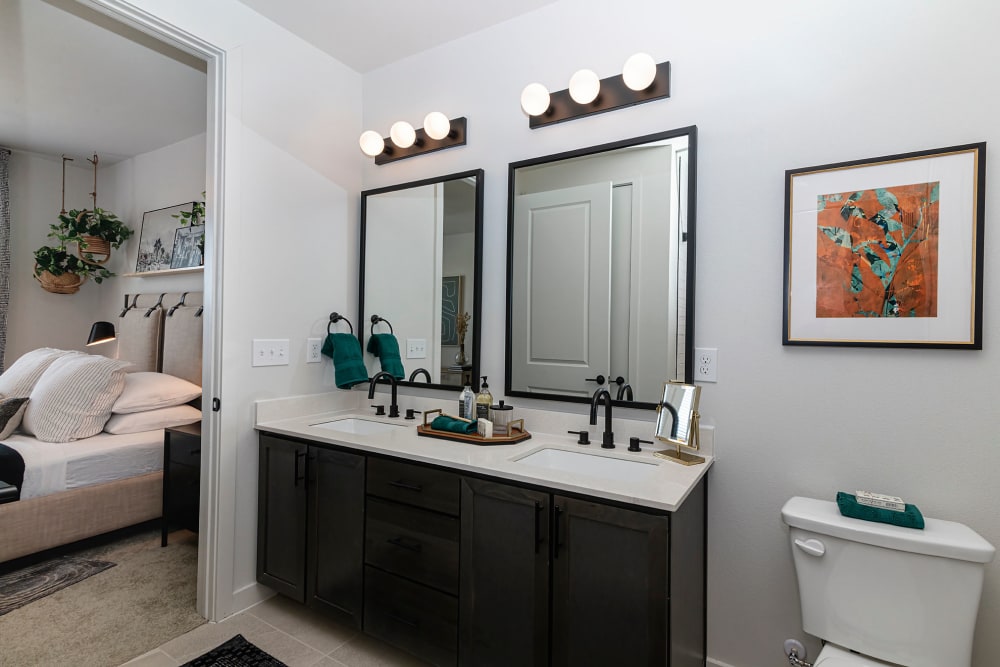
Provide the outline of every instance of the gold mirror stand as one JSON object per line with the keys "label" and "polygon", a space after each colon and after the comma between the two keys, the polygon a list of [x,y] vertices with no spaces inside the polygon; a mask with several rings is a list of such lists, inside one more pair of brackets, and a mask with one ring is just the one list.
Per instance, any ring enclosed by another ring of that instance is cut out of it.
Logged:
{"label": "gold mirror stand", "polygon": [[[654,456],[664,458],[687,466],[700,464],[704,463],[706,459],[701,456],[681,451],[681,443],[676,443],[676,450],[662,450],[654,452]],[[693,411],[691,415],[690,426],[692,448],[696,450],[700,450],[700,431],[699,426],[700,416],[698,411]]]}

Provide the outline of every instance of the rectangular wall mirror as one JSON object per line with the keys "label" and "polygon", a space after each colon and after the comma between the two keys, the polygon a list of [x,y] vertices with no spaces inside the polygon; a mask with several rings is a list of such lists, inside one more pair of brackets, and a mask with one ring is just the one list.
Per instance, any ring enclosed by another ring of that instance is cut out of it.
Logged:
{"label": "rectangular wall mirror", "polygon": [[[483,171],[477,170],[362,192],[359,315],[358,332],[370,378],[381,370],[380,361],[365,349],[370,333],[393,333],[396,337],[404,370],[403,385],[455,388],[470,380],[474,386],[479,373],[480,345]],[[372,317],[382,318],[373,324]]]}
{"label": "rectangular wall mirror", "polygon": [[696,155],[696,127],[690,127],[510,164],[508,216],[506,395],[567,401],[588,402],[598,386],[607,388],[615,400],[630,407],[655,408],[661,396],[664,380],[693,381]]}

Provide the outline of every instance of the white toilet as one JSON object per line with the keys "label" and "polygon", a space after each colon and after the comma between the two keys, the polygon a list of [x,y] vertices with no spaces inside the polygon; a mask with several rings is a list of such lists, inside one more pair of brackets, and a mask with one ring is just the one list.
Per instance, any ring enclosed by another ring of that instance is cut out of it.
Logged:
{"label": "white toilet", "polygon": [[861,667],[895,665],[910,667],[969,667],[986,562],[992,561],[996,548],[969,527],[950,521],[925,519],[925,529],[919,530],[843,517],[834,502],[794,496],[782,507],[782,518],[788,526],[798,582],[804,630],[824,640],[825,646],[814,662],[815,667]]}

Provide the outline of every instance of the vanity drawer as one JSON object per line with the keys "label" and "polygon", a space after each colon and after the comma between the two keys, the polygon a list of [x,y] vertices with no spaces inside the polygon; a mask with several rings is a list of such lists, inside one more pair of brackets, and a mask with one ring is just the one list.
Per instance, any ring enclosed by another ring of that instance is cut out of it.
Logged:
{"label": "vanity drawer", "polygon": [[395,645],[435,665],[457,665],[458,618],[458,604],[456,598],[370,567],[366,567],[364,627],[366,633]]}
{"label": "vanity drawer", "polygon": [[366,521],[366,543],[365,558],[367,563],[393,573],[456,595],[458,591],[460,519],[370,497],[367,502]]}
{"label": "vanity drawer", "polygon": [[441,470],[390,460],[371,457],[368,462],[367,487],[368,494],[425,508],[431,510],[457,516],[459,512],[459,503],[460,491],[458,475]]}

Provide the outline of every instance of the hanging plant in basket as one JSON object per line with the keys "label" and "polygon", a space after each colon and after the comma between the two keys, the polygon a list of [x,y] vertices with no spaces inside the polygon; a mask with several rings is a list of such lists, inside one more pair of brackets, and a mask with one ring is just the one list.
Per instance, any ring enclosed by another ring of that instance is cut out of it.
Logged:
{"label": "hanging plant in basket", "polygon": [[111,250],[119,247],[134,234],[133,230],[125,225],[114,213],[99,208],[88,210],[72,210],[67,213],[59,215],[59,224],[51,225],[50,237],[59,239],[64,247],[68,243],[76,243],[78,257],[89,264],[104,264],[111,257]]}
{"label": "hanging plant in basket", "polygon": [[58,294],[71,294],[77,292],[88,277],[92,277],[96,283],[100,284],[104,279],[113,276],[112,272],[98,265],[86,262],[77,256],[69,253],[64,246],[55,247],[49,246],[43,246],[35,251],[34,256],[35,260],[34,277],[46,291]]}

